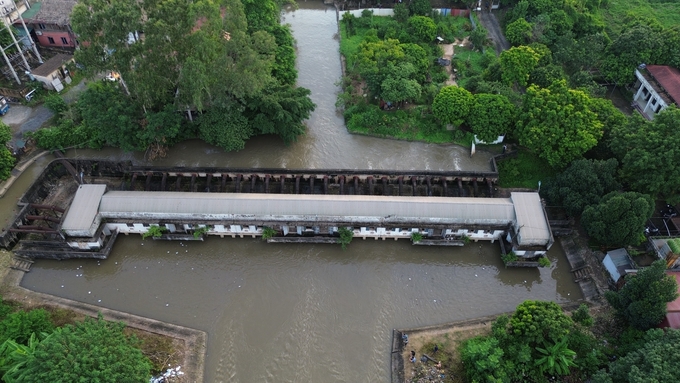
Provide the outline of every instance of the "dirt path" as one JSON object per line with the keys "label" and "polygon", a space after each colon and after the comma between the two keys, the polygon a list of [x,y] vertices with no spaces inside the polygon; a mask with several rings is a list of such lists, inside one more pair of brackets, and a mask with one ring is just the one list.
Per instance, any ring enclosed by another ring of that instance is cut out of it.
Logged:
{"label": "dirt path", "polygon": [[[447,59],[451,61],[454,54],[454,44],[452,43],[450,44],[442,44],[442,48],[444,52],[443,58]],[[453,64],[444,67],[450,78],[446,81],[446,85],[457,85],[455,78],[453,75],[452,68]]]}
{"label": "dirt path", "polygon": [[481,23],[488,31],[488,37],[492,40],[497,54],[499,54],[504,50],[510,49],[510,45],[506,39],[499,24],[498,20],[496,16],[493,12],[478,12],[479,19]]}

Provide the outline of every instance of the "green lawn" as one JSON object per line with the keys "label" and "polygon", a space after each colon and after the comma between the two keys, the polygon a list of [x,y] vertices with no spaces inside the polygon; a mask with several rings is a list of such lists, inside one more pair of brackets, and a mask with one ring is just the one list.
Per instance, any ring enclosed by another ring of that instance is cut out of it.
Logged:
{"label": "green lawn", "polygon": [[608,6],[600,9],[600,13],[609,28],[612,32],[619,33],[625,17],[630,14],[656,19],[666,28],[680,25],[680,1],[675,0],[671,1],[651,0],[609,0]]}
{"label": "green lawn", "polygon": [[525,150],[520,150],[516,158],[509,158],[498,162],[499,178],[499,186],[505,188],[528,188],[537,189],[539,181],[545,182],[546,180],[555,176],[556,172],[543,160],[531,153]]}

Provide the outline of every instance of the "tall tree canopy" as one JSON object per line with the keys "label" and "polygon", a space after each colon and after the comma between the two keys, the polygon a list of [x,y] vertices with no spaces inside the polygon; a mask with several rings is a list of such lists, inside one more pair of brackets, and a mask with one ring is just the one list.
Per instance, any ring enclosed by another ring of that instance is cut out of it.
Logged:
{"label": "tall tree canopy", "polygon": [[515,106],[511,104],[507,97],[502,95],[481,93],[474,96],[474,101],[467,119],[468,124],[479,140],[486,142],[494,142],[499,136],[510,131],[515,113]]}
{"label": "tall tree canopy", "polygon": [[474,98],[472,94],[464,88],[456,86],[447,86],[442,88],[435,98],[432,105],[432,110],[435,116],[445,124],[452,124],[457,126],[463,123],[467,117],[474,102]]}
{"label": "tall tree canopy", "polygon": [[612,130],[610,148],[621,161],[622,167],[622,176],[632,189],[663,198],[672,203],[680,202],[680,169],[678,165],[680,161],[680,110],[676,106],[671,106],[655,116],[654,120],[648,122],[638,115],[634,115],[627,124],[617,126]]}
{"label": "tall tree canopy", "polygon": [[650,266],[642,269],[635,274],[626,276],[626,284],[618,292],[608,291],[605,296],[607,300],[621,317],[627,320],[630,325],[641,330],[646,330],[659,324],[663,319],[666,313],[667,302],[673,301],[678,297],[677,290],[677,284],[674,277],[665,274],[667,264],[662,260],[657,260]]}
{"label": "tall tree canopy", "polygon": [[553,167],[564,167],[597,144],[603,133],[602,124],[590,109],[591,98],[584,91],[568,89],[565,81],[561,80],[553,83],[549,88],[540,88],[536,86],[530,86],[525,94],[521,113],[517,122],[516,134],[520,144],[528,147],[533,150]]}
{"label": "tall tree canopy", "polygon": [[611,192],[618,190],[621,186],[616,178],[618,167],[618,161],[613,158],[605,161],[581,159],[573,161],[565,171],[557,175],[555,179],[547,182],[543,192],[552,204],[563,206],[571,216],[578,215],[588,206],[599,203],[602,197]]}
{"label": "tall tree canopy", "polygon": [[11,128],[3,122],[1,120],[0,123],[0,180],[8,179],[10,175],[15,163],[15,159],[12,154],[7,147],[7,143],[12,137]]}
{"label": "tall tree canopy", "polygon": [[655,382],[675,382],[680,381],[680,371],[676,368],[677,362],[680,358],[680,330],[668,329],[651,329],[645,334],[644,341],[639,348],[612,362],[608,372],[602,370],[590,380],[594,383],[632,383]]}
{"label": "tall tree canopy", "polygon": [[652,215],[654,208],[653,199],[648,195],[635,192],[612,192],[603,197],[599,204],[586,207],[583,213],[581,222],[588,234],[602,244],[609,246],[620,246],[637,245],[643,238],[644,225]]}
{"label": "tall tree canopy", "polygon": [[504,82],[510,85],[515,84],[526,86],[531,72],[533,71],[541,58],[540,54],[530,47],[526,46],[521,46],[517,47],[513,47],[508,50],[502,52],[500,56],[500,62],[502,74],[502,78]]}
{"label": "tall tree canopy", "polygon": [[[191,111],[197,115],[216,109],[232,108],[242,114],[258,97],[267,98],[260,103],[269,105],[274,98],[278,104],[287,104],[291,94],[296,94],[297,101],[286,117],[280,116],[274,129],[262,130],[281,135],[287,143],[292,141],[291,133],[300,134],[304,131],[302,122],[314,108],[308,93],[293,90],[297,75],[292,36],[288,27],[279,25],[279,0],[169,0],[134,2],[118,0],[82,0],[75,6],[71,18],[74,30],[85,44],[76,52],[76,58],[91,75],[105,71],[115,71],[121,74],[121,84],[127,95],[130,107],[135,106],[145,114],[164,111]],[[212,130],[211,142],[233,142],[246,139],[242,134],[259,134],[256,130],[239,130],[237,137],[227,137],[234,130]],[[144,149],[139,146],[170,142],[164,137],[148,137],[134,145],[125,145],[124,149]],[[175,131],[173,122],[170,129],[153,129],[161,134]],[[222,147],[241,148],[242,144],[222,145]],[[108,138],[106,142],[112,145],[124,145]],[[139,118],[142,125],[150,120]],[[249,113],[254,118],[259,114]],[[200,135],[206,138],[202,129]]]}

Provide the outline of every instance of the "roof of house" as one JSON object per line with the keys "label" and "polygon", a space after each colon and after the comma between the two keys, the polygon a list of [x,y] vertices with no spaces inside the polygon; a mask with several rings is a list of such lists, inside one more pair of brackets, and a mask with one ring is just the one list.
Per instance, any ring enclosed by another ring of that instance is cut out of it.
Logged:
{"label": "roof of house", "polygon": [[41,8],[42,4],[41,2],[36,2],[31,5],[31,8],[27,9],[26,11],[22,13],[22,18],[25,20],[32,19],[38,12]]}
{"label": "roof of house", "polygon": [[73,59],[73,55],[63,54],[60,53],[51,58],[41,65],[35,69],[31,71],[32,75],[45,77],[51,74],[65,63]]}
{"label": "roof of house", "polygon": [[98,212],[100,201],[106,190],[106,185],[100,184],[85,184],[78,187],[74,198],[67,212],[61,228],[67,231],[71,231],[86,230],[90,229]]}
{"label": "roof of house", "polygon": [[77,1],[78,0],[44,0],[35,14],[29,13],[32,9],[25,12],[22,16],[27,23],[37,23],[63,25],[70,25],[70,15]]}
{"label": "roof of house", "polygon": [[647,65],[646,68],[648,72],[652,75],[658,84],[664,88],[664,89],[676,104],[680,104],[680,70],[669,66],[657,65]]}
{"label": "roof of house", "polygon": [[544,212],[543,206],[538,193],[532,192],[511,192],[511,199],[515,210],[516,220],[516,226],[520,236],[519,244],[524,245],[545,245],[551,240],[551,234],[547,219]]}
{"label": "roof of house", "polygon": [[[667,313],[666,317],[660,326],[663,327],[670,327],[676,329],[680,329],[680,298],[675,300],[667,303]],[[680,295],[680,272],[666,271],[666,274],[674,277],[678,285],[678,292]]]}
{"label": "roof of house", "polygon": [[110,191],[103,196],[100,207],[101,216],[114,218],[142,214],[146,216],[162,215],[171,218],[219,219],[229,216],[247,217],[253,219],[273,219],[277,217],[317,217],[321,219],[333,219],[337,217],[346,217],[357,222],[369,222],[389,217],[394,222],[450,222],[492,224],[507,224],[515,220],[515,210],[511,200],[506,198],[471,198],[393,197],[354,195],[319,195],[210,193]]}
{"label": "roof of house", "polygon": [[627,275],[626,271],[634,268],[631,262],[628,252],[623,248],[618,249],[607,252],[603,263],[605,267],[609,272],[612,278],[616,282],[623,276]]}

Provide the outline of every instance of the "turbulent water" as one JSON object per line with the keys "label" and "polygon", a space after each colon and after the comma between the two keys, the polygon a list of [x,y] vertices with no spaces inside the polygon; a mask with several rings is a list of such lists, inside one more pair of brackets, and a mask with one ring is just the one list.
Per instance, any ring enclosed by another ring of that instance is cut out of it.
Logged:
{"label": "turbulent water", "polygon": [[[412,246],[409,241],[380,241],[355,239],[345,252],[337,245],[267,244],[255,239],[208,239],[204,242],[174,243],[146,240],[135,236],[119,238],[109,259],[102,261],[37,261],[21,284],[32,289],[204,330],[209,334],[205,373],[205,382],[389,382],[391,329],[440,323],[509,311],[525,299],[568,301],[580,298],[578,287],[573,283],[563,254],[556,245],[549,254],[556,267],[545,269],[507,269],[501,265],[498,244],[473,243],[461,248],[429,248]],[[287,148],[276,137],[262,137],[249,141],[244,151],[226,154],[196,140],[175,146],[159,165],[313,168],[446,169],[488,170],[489,153],[479,152],[471,159],[467,150],[456,146],[401,142],[349,135],[334,107],[340,70],[335,9],[323,6],[321,1],[299,2],[301,9],[284,13],[284,22],[292,24],[298,51],[299,84],[312,90],[312,98],[318,107],[310,119],[308,134]],[[72,151],[69,156],[129,159],[144,164],[143,153]],[[30,173],[23,184],[30,183]]]}

